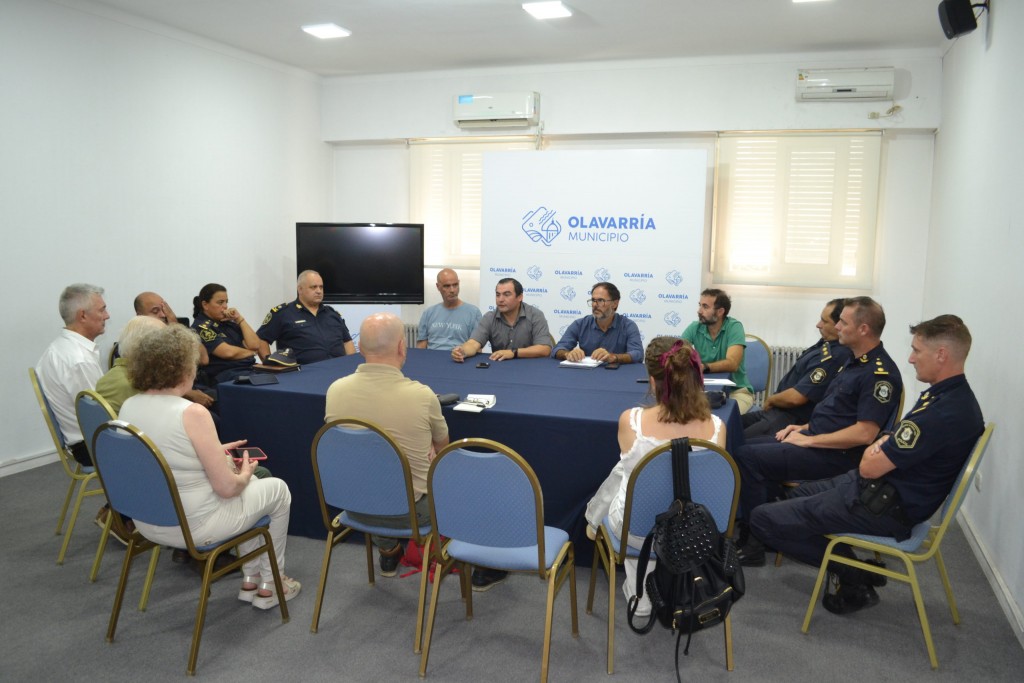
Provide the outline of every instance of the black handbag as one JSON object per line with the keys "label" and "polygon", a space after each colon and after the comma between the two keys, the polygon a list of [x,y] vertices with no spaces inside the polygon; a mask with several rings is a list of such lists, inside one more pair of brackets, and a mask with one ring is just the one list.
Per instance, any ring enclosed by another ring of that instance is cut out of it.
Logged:
{"label": "black handbag", "polygon": [[[683,632],[689,636],[683,653],[687,656],[692,633],[723,623],[735,602],[745,593],[744,575],[732,539],[721,535],[713,517],[706,507],[690,499],[688,458],[690,453],[689,439],[672,440],[673,483],[675,499],[668,509],[656,517],[654,526],[645,539],[638,560],[636,594],[628,601],[627,616],[630,629],[639,634],[649,633],[656,620],[676,634],[676,675],[679,680],[678,658],[679,644]],[[636,609],[645,588],[652,602],[652,611],[647,623],[640,626],[633,625]],[[656,554],[657,564],[653,572],[644,580],[652,549]]]}

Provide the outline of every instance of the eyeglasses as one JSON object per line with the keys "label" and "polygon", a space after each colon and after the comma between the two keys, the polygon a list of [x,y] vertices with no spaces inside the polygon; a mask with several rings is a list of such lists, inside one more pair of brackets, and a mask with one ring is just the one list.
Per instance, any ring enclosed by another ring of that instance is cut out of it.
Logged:
{"label": "eyeglasses", "polygon": [[612,300],[601,298],[592,298],[587,300],[588,305],[595,305],[593,304],[604,305],[612,302]]}

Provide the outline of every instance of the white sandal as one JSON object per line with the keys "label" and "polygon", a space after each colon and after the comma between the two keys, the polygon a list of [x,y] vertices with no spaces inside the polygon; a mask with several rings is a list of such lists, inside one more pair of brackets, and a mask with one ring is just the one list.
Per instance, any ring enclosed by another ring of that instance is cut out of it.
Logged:
{"label": "white sandal", "polygon": [[257,594],[261,578],[260,576],[243,576],[243,586],[247,583],[254,584],[257,586],[251,589],[239,588],[238,599],[243,602],[252,603]]}
{"label": "white sandal", "polygon": [[[297,581],[291,578],[282,575],[281,580],[284,590],[284,598],[288,602],[299,594],[302,585]],[[279,600],[276,592],[268,596],[255,595],[252,601],[253,606],[259,609],[266,610],[273,608],[279,604]],[[265,590],[274,591],[275,588],[274,581],[261,583],[258,590]]]}

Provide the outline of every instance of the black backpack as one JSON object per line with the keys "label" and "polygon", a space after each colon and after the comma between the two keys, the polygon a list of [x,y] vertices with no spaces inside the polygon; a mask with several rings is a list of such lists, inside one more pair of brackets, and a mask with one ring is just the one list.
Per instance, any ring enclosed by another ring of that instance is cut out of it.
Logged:
{"label": "black backpack", "polygon": [[[688,459],[690,451],[689,439],[683,438],[672,440],[673,484],[675,499],[668,509],[656,517],[654,526],[644,541],[638,560],[636,594],[629,602],[627,612],[629,626],[636,634],[650,633],[656,620],[676,634],[676,675],[679,680],[678,658],[679,642],[684,632],[689,636],[683,653],[687,655],[693,632],[714,626],[724,621],[734,603],[743,596],[745,589],[743,573],[732,539],[721,535],[713,517],[706,507],[690,500]],[[633,623],[638,601],[646,589],[652,604],[652,611],[647,624],[638,627]],[[658,563],[653,572],[644,580],[653,545]]]}

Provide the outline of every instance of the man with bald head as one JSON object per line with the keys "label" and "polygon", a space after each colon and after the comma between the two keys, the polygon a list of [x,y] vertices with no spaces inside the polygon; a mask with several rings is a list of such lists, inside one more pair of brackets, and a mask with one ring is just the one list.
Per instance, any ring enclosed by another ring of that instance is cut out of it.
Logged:
{"label": "man with bald head", "polygon": [[[325,422],[344,418],[354,418],[369,421],[381,427],[394,439],[408,459],[411,470],[417,518],[420,524],[429,524],[429,505],[427,496],[426,475],[434,454],[449,443],[448,428],[435,393],[427,386],[405,377],[401,371],[406,359],[407,352],[403,323],[391,313],[378,313],[365,318],[360,329],[360,353],[365,360],[353,374],[336,380],[327,391]],[[373,541],[380,551],[380,568],[382,576],[395,576],[403,550],[397,539],[374,536]],[[390,517],[352,514],[354,519],[377,526],[404,528],[408,523],[408,516]]]}
{"label": "man with bald head", "polygon": [[[188,326],[188,318],[178,318],[164,298],[155,292],[146,291],[139,294],[134,301],[134,308],[137,316],[146,316],[160,321],[166,324],[181,324]],[[199,366],[206,366],[209,362],[209,356],[205,346],[201,344]],[[115,353],[115,359],[121,355],[120,342]],[[211,407],[204,402],[205,407]]]}
{"label": "man with bald head", "polygon": [[290,350],[292,357],[301,364],[306,364],[355,353],[355,346],[347,326],[340,313],[328,305],[323,304],[324,292],[323,280],[317,271],[307,270],[299,274],[297,281],[297,300],[274,307],[267,315],[256,335],[267,345],[262,355],[269,351],[269,343],[277,343],[277,351]]}
{"label": "man with bald head", "polygon": [[450,350],[466,341],[482,317],[479,308],[460,299],[460,284],[458,276],[452,268],[444,268],[437,275],[436,286],[442,297],[442,302],[425,310],[420,319],[416,344],[417,348],[437,350]]}

